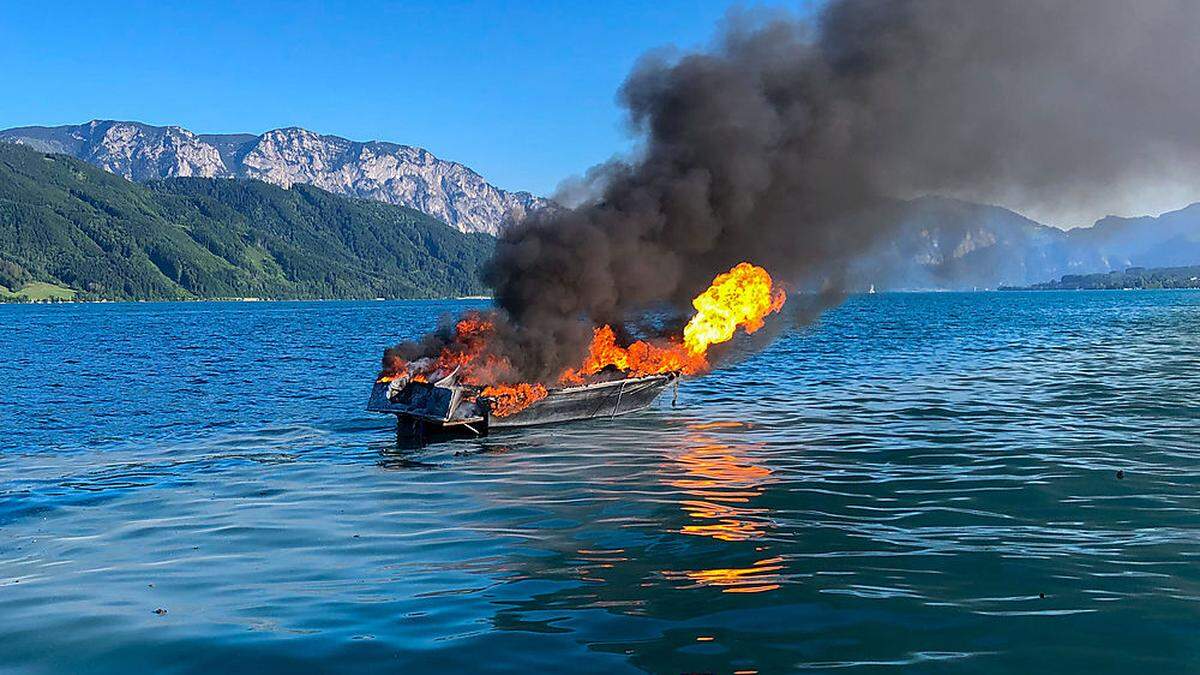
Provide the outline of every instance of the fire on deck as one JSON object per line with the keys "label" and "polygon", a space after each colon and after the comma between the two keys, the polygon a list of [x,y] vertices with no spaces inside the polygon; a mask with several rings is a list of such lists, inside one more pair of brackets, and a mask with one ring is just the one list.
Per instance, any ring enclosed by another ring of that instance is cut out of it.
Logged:
{"label": "fire on deck", "polygon": [[601,374],[598,380],[586,384],[548,389],[545,396],[513,413],[502,416],[493,412],[495,401],[483,393],[485,388],[460,384],[457,371],[436,382],[409,381],[401,378],[375,383],[367,407],[368,412],[395,414],[401,427],[414,430],[462,428],[483,436],[492,428],[518,427],[621,415],[647,408],[669,385],[678,383],[679,373],[673,372],[632,377],[623,371],[612,370]]}

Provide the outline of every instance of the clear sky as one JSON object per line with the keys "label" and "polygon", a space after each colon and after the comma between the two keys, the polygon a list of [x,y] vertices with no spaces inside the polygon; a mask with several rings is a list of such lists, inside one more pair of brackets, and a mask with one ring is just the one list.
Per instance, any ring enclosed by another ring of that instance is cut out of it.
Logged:
{"label": "clear sky", "polygon": [[[620,0],[522,2],[438,0],[403,2],[213,1],[179,2],[7,2],[0,18],[0,127],[73,124],[97,118],[180,125],[198,133],[260,132],[292,125],[358,140],[386,140],[426,147],[440,157],[464,162],[501,187],[550,194],[561,180],[630,147],[615,92],[640,53],[669,44],[685,48],[705,45],[732,1]],[[773,3],[798,8],[808,2]]]}

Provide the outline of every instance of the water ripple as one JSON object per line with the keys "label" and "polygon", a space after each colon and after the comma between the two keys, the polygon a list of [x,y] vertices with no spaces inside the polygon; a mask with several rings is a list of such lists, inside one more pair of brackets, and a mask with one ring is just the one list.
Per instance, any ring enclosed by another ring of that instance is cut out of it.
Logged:
{"label": "water ripple", "polygon": [[789,332],[766,351],[682,388],[677,409],[667,400],[636,416],[415,447],[396,443],[385,420],[360,412],[380,345],[422,332],[464,303],[207,303],[28,307],[2,306],[6,360],[0,367],[0,593],[0,662],[20,670],[206,670],[250,661],[286,670],[381,668],[404,670],[737,672],[827,669],[950,671],[1196,669],[1200,546],[1199,361],[1200,293],[892,294],[855,298],[814,326]]}

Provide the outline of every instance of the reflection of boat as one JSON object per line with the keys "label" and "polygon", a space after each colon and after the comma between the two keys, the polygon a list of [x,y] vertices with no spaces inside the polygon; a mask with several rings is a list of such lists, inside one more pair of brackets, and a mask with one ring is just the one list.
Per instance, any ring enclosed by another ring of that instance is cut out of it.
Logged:
{"label": "reflection of boat", "polygon": [[395,414],[402,425],[411,425],[415,430],[464,428],[482,436],[491,428],[517,427],[627,414],[648,407],[666,387],[679,379],[675,372],[637,377],[625,377],[623,373],[613,372],[607,379],[582,385],[548,389],[544,397],[509,415],[498,415],[493,412],[493,400],[483,394],[483,388],[459,384],[454,374],[434,383],[399,380],[375,383],[367,407],[368,411]]}
{"label": "reflection of boat", "polygon": [[766,509],[749,506],[749,500],[762,495],[762,484],[771,476],[771,471],[765,467],[750,463],[737,456],[731,446],[710,443],[692,449],[678,458],[686,472],[686,477],[673,480],[670,484],[683,490],[692,498],[681,502],[681,507],[697,522],[683,526],[682,534],[705,536],[725,541],[742,541],[760,537],[769,523]]}
{"label": "reflection of boat", "polygon": [[780,587],[781,576],[777,573],[784,569],[782,557],[773,557],[756,561],[748,567],[736,568],[722,568],[677,572],[663,572],[666,578],[674,580],[688,580],[696,586],[718,587],[725,593],[758,593],[776,590]]}
{"label": "reflection of boat", "polygon": [[[694,439],[698,443],[675,459],[684,471],[683,476],[671,480],[668,484],[682,490],[688,498],[680,502],[680,506],[693,521],[678,529],[681,534],[705,537],[724,542],[744,542],[762,538],[773,525],[768,508],[753,506],[752,501],[763,494],[765,485],[771,481],[772,471],[767,467],[755,463],[736,445],[719,443],[716,438],[700,435]],[[689,583],[689,587],[706,586],[719,588],[726,593],[756,593],[776,590],[780,588],[784,563],[781,557],[760,557],[766,547],[755,547],[757,560],[748,566],[674,571],[662,571],[665,578]],[[741,422],[694,424],[693,429],[700,432],[745,425]]]}

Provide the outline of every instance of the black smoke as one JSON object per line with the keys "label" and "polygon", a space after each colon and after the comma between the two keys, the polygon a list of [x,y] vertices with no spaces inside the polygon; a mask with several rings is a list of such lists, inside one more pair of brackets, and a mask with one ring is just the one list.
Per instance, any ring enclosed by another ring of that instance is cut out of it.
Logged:
{"label": "black smoke", "polygon": [[[696,53],[647,55],[619,91],[640,146],[634,159],[610,162],[589,172],[592,195],[575,208],[542,211],[504,231],[486,276],[495,290],[499,339],[494,347],[523,378],[546,379],[579,360],[595,324],[635,324],[647,311],[668,308],[686,316],[690,300],[717,274],[744,260],[761,265],[794,288],[821,289],[820,298],[837,298],[844,272],[857,255],[891,231],[887,203],[896,198],[935,193],[1032,206],[1137,188],[1167,177],[1195,176],[1200,152],[1199,116],[1200,2],[1183,0],[832,0],[812,20],[750,12],[730,15],[711,49]],[[447,337],[422,346],[426,350],[447,344]]]}

